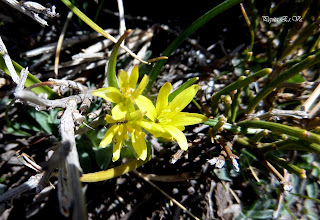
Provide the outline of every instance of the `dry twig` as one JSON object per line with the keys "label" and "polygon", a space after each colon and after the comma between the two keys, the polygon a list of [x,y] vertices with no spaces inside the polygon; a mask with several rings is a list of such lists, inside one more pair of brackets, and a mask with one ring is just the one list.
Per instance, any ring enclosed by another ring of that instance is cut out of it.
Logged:
{"label": "dry twig", "polygon": [[59,15],[59,14],[55,12],[55,6],[52,6],[52,8],[47,8],[38,3],[30,1],[23,1],[19,2],[15,0],[1,0],[4,2],[14,8],[25,14],[30,17],[37,22],[42,26],[48,26],[48,25],[47,21],[40,17],[39,14],[43,14],[49,17],[55,17]]}

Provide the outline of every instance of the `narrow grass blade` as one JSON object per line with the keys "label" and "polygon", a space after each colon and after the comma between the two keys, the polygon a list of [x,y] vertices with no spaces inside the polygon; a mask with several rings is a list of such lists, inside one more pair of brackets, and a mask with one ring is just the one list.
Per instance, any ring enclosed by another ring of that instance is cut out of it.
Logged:
{"label": "narrow grass blade", "polygon": [[112,50],[112,52],[109,59],[107,70],[107,74],[108,86],[112,87],[119,88],[117,80],[116,71],[116,67],[117,55],[122,42],[128,35],[131,31],[132,30],[127,30],[120,38],[116,44],[114,46]]}
{"label": "narrow grass blade", "polygon": [[169,95],[168,100],[169,102],[173,100],[176,96],[184,90],[189,87],[199,79],[198,77],[195,77],[190,79],[178,88]]}
{"label": "narrow grass blade", "polygon": [[297,74],[301,71],[310,67],[320,62],[320,50],[319,50],[313,55],[311,55],[299,63],[293,66],[284,72],[274,80],[265,86],[252,100],[249,104],[247,109],[246,112],[248,113],[252,113],[257,105],[262,100],[277,87],[284,82]]}
{"label": "narrow grass blade", "polygon": [[[42,93],[47,94],[49,99],[57,98],[58,96],[56,93],[47,86],[44,86],[40,87],[36,87],[31,90],[37,94],[38,94]],[[25,86],[28,87],[34,84],[42,82],[40,80],[35,77],[34,77],[30,72],[26,81]],[[10,75],[10,74],[6,66],[2,56],[0,56],[0,69],[7,74]],[[23,67],[14,61],[12,60],[13,65],[15,68],[19,76],[20,76],[20,73],[23,68]]]}
{"label": "narrow grass blade", "polygon": [[286,169],[287,170],[291,173],[295,174],[302,179],[306,179],[306,170],[300,168],[295,165],[294,165],[290,163],[284,159],[276,156],[270,153],[268,153],[267,155],[266,153],[266,158],[271,162],[281,167]]}
{"label": "narrow grass blade", "polygon": [[[172,52],[178,48],[181,43],[185,40],[193,33],[207,22],[217,15],[221,13],[235,5],[240,3],[244,0],[226,0],[203,15],[194,22],[173,41],[163,53],[162,55],[165,56],[170,56]],[[146,88],[145,93],[147,93],[151,88],[159,73],[166,61],[167,60],[161,60],[156,63],[150,74],[150,80],[147,87]]]}
{"label": "narrow grass blade", "polygon": [[274,132],[277,132],[286,134],[309,142],[312,143],[320,144],[320,135],[310,132],[304,129],[297,128],[277,123],[263,121],[255,120],[246,120],[241,122],[240,123],[239,121],[238,126],[245,128],[253,128],[268,129]]}
{"label": "narrow grass blade", "polygon": [[236,90],[244,87],[248,85],[253,82],[256,78],[264,77],[266,75],[271,73],[272,71],[273,70],[269,68],[265,68],[247,77],[241,76],[238,80],[233,83],[230,84],[218,92],[213,95],[211,99],[211,103],[212,113],[217,115],[219,100],[222,95],[225,95],[230,93]]}
{"label": "narrow grass blade", "polygon": [[[115,43],[118,41],[111,35],[106,32],[99,26],[89,18],[76,7],[69,1],[67,0],[61,0],[67,7],[83,21],[94,30],[101,34],[103,36]],[[128,48],[126,46],[120,45],[120,47],[124,49],[126,51],[133,57],[143,63],[148,64],[150,64],[147,62],[142,60]]]}

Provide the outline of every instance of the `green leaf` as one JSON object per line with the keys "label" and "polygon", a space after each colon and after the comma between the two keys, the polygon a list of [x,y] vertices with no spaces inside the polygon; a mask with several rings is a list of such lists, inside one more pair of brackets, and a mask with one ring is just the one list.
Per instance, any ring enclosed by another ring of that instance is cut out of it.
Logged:
{"label": "green leaf", "polygon": [[103,148],[101,147],[95,148],[95,152],[96,158],[97,163],[101,170],[104,170],[108,168],[109,164],[110,163],[112,158],[113,152],[112,144],[110,144]]}
{"label": "green leaf", "polygon": [[37,122],[46,133],[50,134],[54,133],[52,131],[52,125],[53,123],[51,119],[51,116],[47,113],[43,111],[36,111],[32,110],[34,111],[29,111],[29,113]]}
{"label": "green leaf", "polygon": [[318,211],[316,206],[315,205],[314,201],[310,200],[305,200],[303,205],[305,213],[305,219],[316,220],[320,219],[319,218],[318,214],[317,213]]}
{"label": "green leaf", "polygon": [[84,173],[92,172],[96,160],[95,157],[95,153],[93,149],[91,141],[88,139],[86,135],[82,135],[77,138],[77,148],[79,157],[79,161]]}
{"label": "green leaf", "polygon": [[86,132],[85,135],[87,139],[87,141],[90,141],[89,146],[90,144],[90,147],[94,152],[95,159],[100,169],[103,170],[107,169],[109,164],[111,161],[113,153],[112,144],[107,145],[105,148],[100,147],[99,145],[106,132],[106,128],[104,127],[97,132],[93,130]]}
{"label": "green leaf", "polygon": [[101,129],[97,134],[95,130],[91,130],[85,133],[86,137],[90,140],[91,143],[94,148],[98,148],[99,146],[99,144],[105,133],[105,129]]}
{"label": "green leaf", "polygon": [[122,146],[121,153],[121,158],[129,158],[127,159],[137,158],[138,156],[133,147],[131,139],[131,135],[129,136],[130,138],[126,140],[125,141],[123,148]]}
{"label": "green leaf", "polygon": [[306,186],[306,190],[309,197],[313,198],[317,198],[319,194],[318,185],[316,182],[310,182],[312,183],[308,183]]}
{"label": "green leaf", "polygon": [[58,109],[52,109],[49,113],[51,118],[52,124],[56,125],[57,127],[60,123],[60,119],[58,119],[57,114],[60,110]]}
{"label": "green leaf", "polygon": [[222,168],[220,169],[214,169],[214,172],[220,180],[231,181],[233,180],[230,177],[229,172],[226,168]]}
{"label": "green leaf", "polygon": [[107,131],[107,129],[108,128],[104,127],[103,128],[99,130],[97,134],[97,138],[101,140],[103,139],[104,135]]}
{"label": "green leaf", "polygon": [[25,129],[28,130],[35,132],[39,132],[44,130],[43,129],[42,130],[40,125],[36,123],[22,122],[21,124],[20,122],[19,128]]}
{"label": "green leaf", "polygon": [[249,215],[247,215],[247,218],[254,219],[272,219],[274,210],[270,209],[264,210],[256,210],[258,209],[251,211]]}
{"label": "green leaf", "polygon": [[85,151],[79,151],[79,160],[84,173],[90,172],[92,170],[91,159],[89,153]]}
{"label": "green leaf", "polygon": [[8,127],[3,130],[7,133],[13,134],[11,135],[17,136],[30,137],[31,135],[30,133],[23,131],[19,129],[16,129],[12,127]]}
{"label": "green leaf", "polygon": [[304,77],[299,74],[296,75],[291,78],[287,80],[287,82],[292,83],[300,83],[305,82]]}

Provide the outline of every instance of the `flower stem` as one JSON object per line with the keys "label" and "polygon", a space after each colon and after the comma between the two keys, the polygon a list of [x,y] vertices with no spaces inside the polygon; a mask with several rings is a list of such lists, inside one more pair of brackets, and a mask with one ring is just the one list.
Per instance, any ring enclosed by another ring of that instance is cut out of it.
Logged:
{"label": "flower stem", "polygon": [[214,135],[215,136],[227,121],[227,119],[222,115],[220,116],[219,116],[217,124],[214,125],[210,131],[210,135],[212,140],[211,140],[213,144]]}
{"label": "flower stem", "polygon": [[289,163],[289,162],[282,158],[276,156],[270,153],[267,153],[266,155],[266,159],[267,159],[271,162],[279,166],[284,168],[290,172],[295,174],[299,177],[303,179],[306,179],[306,172],[305,170],[298,167],[294,165]]}
{"label": "flower stem", "polygon": [[310,143],[303,140],[299,140],[298,138],[294,137],[288,137],[288,139],[283,141],[280,141],[264,145],[260,147],[259,148],[260,151],[265,152],[279,149],[280,150],[295,150],[312,152],[317,154],[320,155],[320,145],[314,143]]}
{"label": "flower stem", "polygon": [[259,132],[253,136],[252,141],[256,144],[264,137],[268,136],[268,131],[269,130],[265,129]]}
{"label": "flower stem", "polygon": [[228,120],[228,122],[230,122],[231,116],[231,106],[232,102],[231,97],[230,95],[226,95],[224,98],[224,109],[225,107],[224,112],[226,113],[224,113]]}
{"label": "flower stem", "polygon": [[313,55],[311,55],[299,63],[293,66],[284,72],[274,80],[265,86],[253,99],[249,104],[247,109],[246,112],[248,113],[252,113],[259,102],[263,99],[270,93],[278,86],[295,75],[299,73],[299,72],[316,64],[320,62],[320,50],[319,50]]}
{"label": "flower stem", "polygon": [[255,128],[268,129],[272,131],[277,132],[283,133],[309,142],[312,143],[320,144],[320,135],[310,132],[304,129],[296,128],[289,126],[277,123],[263,121],[255,120],[246,120],[241,122],[240,123],[239,121],[238,126],[249,128],[247,127]]}
{"label": "flower stem", "polygon": [[243,76],[240,76],[238,80],[233,83],[230,84],[223,89],[213,95],[211,99],[212,105],[211,103],[212,112],[215,116],[218,112],[218,107],[219,101],[221,96],[224,95],[228,94],[235,90],[242,88],[248,85],[254,81],[254,79],[259,78],[271,73],[273,69],[269,68],[265,68],[247,77]]}
{"label": "flower stem", "polygon": [[241,103],[241,94],[243,89],[241,88],[237,90],[237,92],[234,96],[233,101],[232,99],[231,110],[231,114],[230,123],[234,123],[236,119],[238,111],[239,104]]}
{"label": "flower stem", "polygon": [[[256,133],[261,131],[264,129],[246,128],[238,126],[228,123],[224,123],[222,127],[223,127],[223,129],[229,130],[234,132],[237,133],[239,132],[249,134],[256,134]],[[217,118],[213,119],[207,119],[209,120],[203,123],[210,126],[215,126],[219,123],[219,119]]]}
{"label": "flower stem", "polygon": [[124,174],[132,171],[136,169],[144,164],[149,161],[152,157],[152,155],[149,155],[145,161],[135,159],[128,162],[119,166],[103,171],[95,172],[93,173],[83,174],[81,178],[79,179],[83,182],[96,182],[103,181],[117,177]]}

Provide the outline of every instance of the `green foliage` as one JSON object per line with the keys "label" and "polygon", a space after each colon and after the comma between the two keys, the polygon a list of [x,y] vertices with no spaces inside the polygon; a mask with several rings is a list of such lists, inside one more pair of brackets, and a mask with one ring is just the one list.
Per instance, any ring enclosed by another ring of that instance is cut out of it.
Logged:
{"label": "green foliage", "polygon": [[[311,82],[319,77],[320,48],[318,31],[315,25],[317,14],[313,18],[314,12],[309,6],[313,1],[301,1],[288,10],[288,17],[300,16],[300,22],[266,22],[262,16],[270,18],[277,18],[277,9],[287,4],[283,2],[279,3],[270,1],[270,8],[257,8],[254,1],[248,1],[247,13],[243,12],[248,24],[251,40],[250,46],[238,56],[232,59],[232,71],[239,77],[237,81],[231,82],[221,89],[213,94],[211,100],[211,118],[205,124],[210,125],[211,139],[217,134],[223,135],[222,130],[233,133],[235,140],[232,153],[237,154],[239,158],[240,168],[249,168],[257,183],[244,177],[244,182],[255,189],[255,193],[258,198],[253,205],[244,205],[241,214],[235,219],[273,219],[278,205],[279,187],[282,191],[286,185],[279,185],[284,182],[285,171],[294,174],[289,181],[293,186],[292,194],[286,193],[281,207],[278,211],[278,216],[284,219],[298,219],[302,216],[309,219],[319,219],[319,213],[316,209],[319,201],[318,196],[319,187],[317,183],[320,177],[318,168],[320,151],[320,137],[316,131],[320,123],[315,123],[312,128],[306,128],[304,122],[308,123],[312,118],[295,120],[294,115],[281,115],[274,119],[270,116],[258,118],[263,113],[270,113],[274,108],[284,112],[288,110],[292,111],[301,109],[303,101],[289,101],[282,103],[276,99],[277,94],[286,93],[298,95],[297,89],[283,87],[283,84],[302,85],[306,82]],[[214,172],[221,180],[232,181],[233,177],[222,168],[218,173],[215,168]],[[301,213],[296,213],[292,210],[297,200],[303,201],[305,207]],[[278,179],[278,183],[273,180],[260,175],[267,170]],[[268,74],[256,76],[254,80],[248,78],[270,67]],[[254,91],[254,84],[256,80],[262,82],[263,87]],[[215,78],[217,82],[228,73],[227,70]],[[310,92],[306,91],[302,94],[309,96]],[[229,100],[230,96],[232,101],[231,108]],[[291,153],[296,150],[296,155]],[[261,192],[262,187],[266,192]],[[272,195],[277,191],[277,196]],[[267,167],[263,172],[263,166]],[[304,184],[305,188],[299,187]],[[222,146],[225,151],[227,147]]]}
{"label": "green foliage", "polygon": [[[38,94],[42,93],[47,94],[49,99],[57,98],[57,94],[51,90],[48,86],[40,86],[42,87],[38,87],[31,89],[37,94]],[[35,77],[30,73],[29,73],[26,81],[25,86],[28,87],[41,82],[40,80]],[[3,58],[0,52],[0,70],[1,70],[7,74],[10,75],[10,74],[6,66]],[[20,76],[20,73],[23,68],[23,67],[14,61],[12,59],[12,62],[16,70],[18,75]]]}
{"label": "green foliage", "polygon": [[[300,128],[298,124],[287,115],[277,122],[272,122],[268,119],[254,120],[246,118],[248,114],[257,113],[262,110],[267,113],[273,108],[281,110],[296,110],[300,108],[302,103],[298,101],[279,103],[271,99],[281,90],[284,83],[299,84],[311,80],[301,73],[317,67],[320,61],[319,37],[316,33],[317,22],[308,6],[311,1],[301,1],[288,12],[288,17],[301,15],[302,23],[297,22],[269,23],[262,20],[262,16],[276,17],[277,8],[272,5],[282,6],[283,2],[266,4],[271,8],[257,9],[254,1],[248,1],[248,13],[250,17],[244,12],[244,16],[249,27],[250,45],[239,55],[232,57],[232,68],[215,77],[216,82],[233,70],[238,79],[230,82],[223,88],[213,94],[210,101],[211,111],[207,112],[207,116],[212,116],[205,124],[210,126],[209,134],[213,140],[217,139],[216,135],[224,135],[222,131],[226,131],[234,137],[233,149],[222,146],[229,155],[224,158],[228,161],[223,168],[213,170],[212,175],[222,181],[233,181],[238,178],[254,193],[249,197],[256,197],[250,204],[244,204],[241,214],[234,219],[272,219],[278,207],[278,197],[285,188],[285,171],[294,174],[289,181],[292,185],[292,193],[283,194],[284,200],[277,214],[283,218],[289,218],[298,219],[302,214],[310,219],[319,219],[316,209],[318,203],[318,184],[320,171],[315,153],[320,155],[320,137],[318,133],[305,128]],[[239,4],[242,0],[227,0],[209,11],[193,23],[174,40],[162,54],[164,56],[169,56],[193,33],[211,19],[235,5]],[[112,156],[112,145],[100,149],[98,142],[103,138],[93,132],[87,132],[87,140],[93,147],[94,153],[87,151],[81,154],[84,162],[89,157],[95,161],[100,169],[107,169]],[[121,42],[125,36],[115,45],[110,58],[108,68],[108,85],[118,88],[116,76],[116,65],[117,53]],[[151,89],[166,61],[161,59],[153,66],[142,66],[142,68],[151,70],[149,83],[146,90],[146,94]],[[70,3],[66,0],[61,0],[84,21],[94,29],[107,36],[101,29]],[[169,95],[169,102],[195,82],[197,78],[193,78]],[[121,155],[123,157],[131,157],[135,155],[131,142],[126,142]],[[303,199],[304,208],[302,213],[297,214],[291,210],[297,198]],[[264,83],[262,89],[252,89],[256,81]],[[257,169],[259,174],[255,176],[256,180],[246,175],[246,168],[254,175]],[[232,161],[232,156],[234,160],[239,161],[240,173],[235,172],[233,168],[237,168],[237,164]],[[289,153],[294,150],[298,150],[297,156],[291,158]],[[268,176],[267,171],[274,175],[278,182]],[[299,49],[304,52],[301,56]],[[305,183],[305,188],[300,187]]]}
{"label": "green foliage", "polygon": [[[249,202],[244,201],[241,213],[234,219],[273,219],[276,209],[281,218],[297,218],[319,219],[319,192],[320,166],[319,162],[320,146],[319,123],[313,125],[311,120],[288,114],[281,115],[273,122],[272,115],[263,118],[261,113],[272,113],[272,108],[283,112],[288,110],[292,111],[301,109],[303,102],[300,98],[311,94],[307,91],[297,91],[296,87],[287,89],[283,84],[288,84],[302,87],[304,82],[312,82],[319,79],[320,45],[320,37],[318,27],[318,14],[309,7],[312,1],[300,1],[288,11],[290,17],[301,15],[301,22],[265,22],[262,16],[277,17],[277,8],[286,2],[269,1],[270,8],[258,8],[253,1],[247,1],[248,16],[243,12],[249,27],[250,45],[239,54],[231,57],[229,69],[214,78],[217,83],[226,76],[231,76],[223,88],[214,92],[210,100],[202,106],[194,101],[200,111],[205,112],[210,119],[204,123],[210,127],[207,135],[213,144],[223,148],[225,167],[212,170],[212,178],[228,182],[241,181],[241,187],[249,189],[251,193]],[[107,139],[104,135],[111,126],[125,124],[132,119],[130,114],[128,120],[115,120],[111,115],[108,119],[112,121],[103,128],[97,127],[76,139],[80,162],[85,173],[109,169],[114,152],[116,130],[106,146],[100,147],[101,140]],[[24,121],[14,121],[5,131],[16,136],[31,136],[36,132],[44,132],[56,135],[59,121],[56,117],[58,109],[47,112],[29,109],[26,114],[31,117]],[[122,42],[129,33],[129,30],[117,41],[77,8],[69,0],[60,0],[90,27],[115,43],[108,61],[107,78],[109,86],[119,89],[120,80],[115,76],[117,67],[125,64],[127,60],[117,61],[118,52]],[[231,7],[239,4],[243,0],[226,0],[206,13],[194,22],[171,43],[162,55],[169,56],[192,34],[217,15],[224,13]],[[130,162],[111,169],[107,175],[99,173],[97,181],[109,179],[138,168],[145,163],[140,160],[131,160]],[[141,71],[149,72],[150,80],[146,88],[146,94],[150,91],[166,61],[160,60],[154,65],[141,65]],[[185,83],[162,100],[166,105],[177,97],[183,100],[180,95],[192,88],[198,87],[193,85],[199,78],[191,78]],[[122,145],[121,158],[139,158],[132,137],[128,135]],[[160,126],[158,116],[153,120],[150,112],[144,111],[139,119],[141,124],[143,118],[145,123]],[[297,99],[281,103],[276,96],[284,91],[296,95]],[[58,96],[48,87],[43,86],[31,89],[36,93],[47,93],[51,99]],[[30,86],[40,82],[30,73],[25,86]],[[102,100],[98,99],[90,106],[90,112],[101,108]],[[152,155],[151,144],[146,140],[147,152],[146,161],[150,160]],[[293,210],[298,199],[303,206],[302,211],[296,214]],[[0,69],[9,74],[1,57],[0,57]],[[132,102],[130,112],[133,113],[138,104]],[[103,1],[101,2],[94,20],[97,21]],[[19,73],[23,67],[14,62],[15,67]],[[285,192],[288,185],[292,185],[292,193]],[[82,5],[83,10],[90,6],[86,1]],[[291,173],[291,179],[286,180],[287,172]],[[160,129],[155,136],[162,137]],[[211,156],[220,156],[216,150]],[[183,127],[181,122],[180,126],[176,126],[176,131]],[[128,87],[128,94],[134,88]],[[167,108],[167,113],[175,110]],[[280,194],[284,198],[280,203]],[[167,118],[173,121],[168,113]],[[246,199],[246,195],[242,195],[242,199]],[[137,129],[132,126],[129,130]],[[304,94],[298,98],[300,92]],[[0,184],[0,191],[4,189]],[[150,130],[155,129],[150,125]],[[240,168],[240,172],[234,171]],[[281,207],[277,210],[279,203]]]}
{"label": "green foliage", "polygon": [[18,136],[31,136],[36,132],[44,132],[48,134],[57,134],[58,132],[58,126],[61,120],[57,119],[57,115],[58,109],[54,109],[49,111],[49,113],[42,111],[37,111],[33,108],[29,108],[26,112],[26,113],[29,117],[26,118],[26,120],[13,122],[12,121],[11,126],[6,127],[6,132]]}

